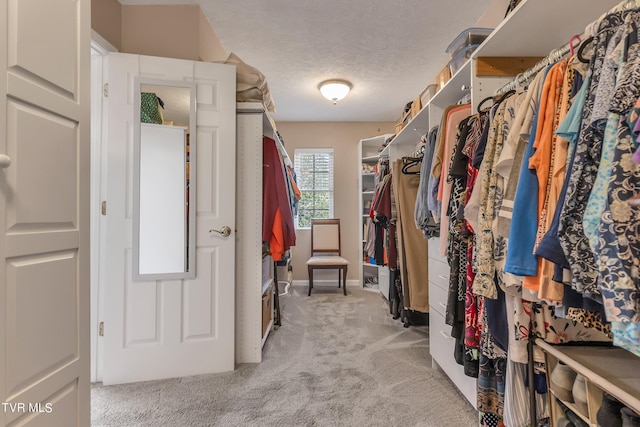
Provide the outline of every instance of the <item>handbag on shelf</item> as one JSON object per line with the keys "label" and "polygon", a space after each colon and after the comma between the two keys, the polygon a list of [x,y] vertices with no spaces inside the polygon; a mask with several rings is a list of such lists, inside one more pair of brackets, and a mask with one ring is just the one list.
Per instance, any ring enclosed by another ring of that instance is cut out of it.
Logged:
{"label": "handbag on shelf", "polygon": [[505,14],[505,17],[509,15],[510,12],[514,10],[521,1],[522,0],[510,0],[510,1]]}
{"label": "handbag on shelf", "polygon": [[155,93],[147,92],[141,92],[140,119],[141,123],[163,124],[163,118],[161,108],[161,104],[159,99]]}

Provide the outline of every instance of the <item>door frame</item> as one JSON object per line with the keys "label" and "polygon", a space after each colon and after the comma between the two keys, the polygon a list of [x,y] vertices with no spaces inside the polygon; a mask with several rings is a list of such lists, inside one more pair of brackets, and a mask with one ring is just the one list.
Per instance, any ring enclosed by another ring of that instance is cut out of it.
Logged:
{"label": "door frame", "polygon": [[102,126],[106,121],[105,97],[104,86],[106,79],[104,75],[104,59],[109,53],[118,51],[112,44],[94,30],[92,30],[91,41],[91,155],[90,182],[91,192],[90,201],[91,205],[90,214],[90,251],[91,305],[90,310],[91,322],[90,326],[91,332],[91,373],[90,382],[102,382],[103,366],[103,345],[102,338],[99,334],[100,326],[103,316],[103,297],[105,289],[104,246],[105,219],[101,212],[102,208],[102,201],[106,199],[106,126]]}

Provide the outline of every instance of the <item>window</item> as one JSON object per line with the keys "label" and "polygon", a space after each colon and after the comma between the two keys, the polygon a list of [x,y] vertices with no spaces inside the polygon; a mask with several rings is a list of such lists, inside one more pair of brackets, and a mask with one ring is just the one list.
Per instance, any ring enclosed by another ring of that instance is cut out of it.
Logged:
{"label": "window", "polygon": [[294,164],[297,180],[297,184],[301,193],[296,220],[296,228],[310,228],[312,219],[324,219],[333,217],[333,149],[294,149]]}

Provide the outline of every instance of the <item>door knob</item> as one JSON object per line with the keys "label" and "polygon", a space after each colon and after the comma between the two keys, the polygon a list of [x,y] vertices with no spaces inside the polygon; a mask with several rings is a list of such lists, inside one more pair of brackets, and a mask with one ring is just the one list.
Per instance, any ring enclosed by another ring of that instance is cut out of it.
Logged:
{"label": "door knob", "polygon": [[0,154],[0,168],[4,169],[5,168],[9,167],[11,163],[11,159],[8,155],[4,154]]}
{"label": "door knob", "polygon": [[226,237],[230,236],[231,232],[231,231],[230,227],[226,226],[223,226],[220,230],[215,229],[211,229],[210,232],[214,232],[218,233],[224,237]]}

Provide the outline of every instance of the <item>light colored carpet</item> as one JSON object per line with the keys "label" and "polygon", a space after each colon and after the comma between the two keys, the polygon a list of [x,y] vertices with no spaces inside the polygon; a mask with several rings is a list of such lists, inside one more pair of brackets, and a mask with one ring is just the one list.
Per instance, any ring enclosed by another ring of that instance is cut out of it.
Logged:
{"label": "light colored carpet", "polygon": [[234,372],[113,386],[93,385],[92,390],[92,426],[276,426],[280,427],[293,426],[478,426],[477,414],[439,369],[432,369],[428,343],[428,326],[404,328],[399,321],[393,320],[379,294],[351,287],[346,297],[336,288],[316,288],[311,297],[306,297],[306,288],[293,286],[289,295],[281,297],[282,313],[282,326],[271,333],[263,351],[263,363],[255,365],[240,365]]}

